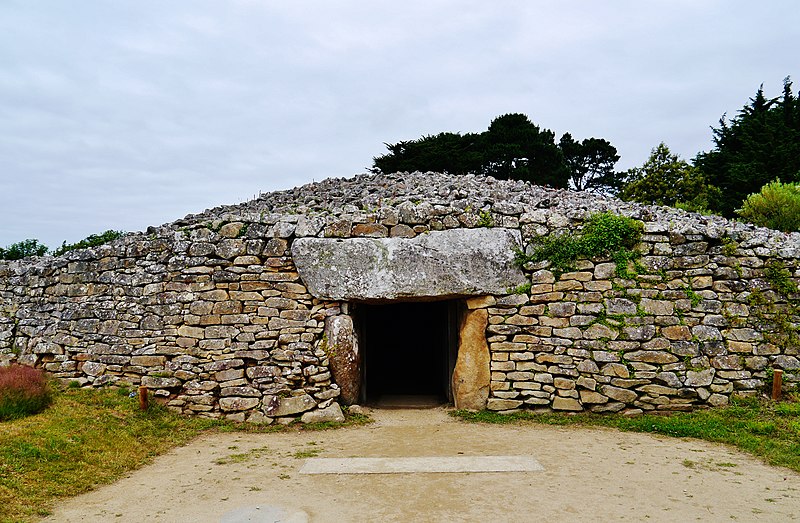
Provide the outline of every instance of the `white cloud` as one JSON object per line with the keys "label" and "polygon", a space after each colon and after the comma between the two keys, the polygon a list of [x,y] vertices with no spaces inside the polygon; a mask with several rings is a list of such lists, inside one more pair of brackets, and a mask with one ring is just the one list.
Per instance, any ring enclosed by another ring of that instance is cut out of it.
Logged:
{"label": "white cloud", "polygon": [[442,131],[483,131],[495,115],[523,111],[536,123],[557,133],[608,138],[620,150],[623,168],[643,162],[652,147],[663,140],[687,159],[710,146],[710,129],[723,112],[735,113],[764,81],[768,92],[778,94],[783,76],[797,72],[794,48],[800,34],[800,15],[791,0],[774,1],[762,9],[743,1],[508,2],[500,1],[320,2],[207,1],[50,2],[6,2],[0,5],[0,246],[31,236],[55,245],[107,229],[141,229],[216,205],[237,202],[263,191],[289,187],[315,179],[361,173],[387,143]]}

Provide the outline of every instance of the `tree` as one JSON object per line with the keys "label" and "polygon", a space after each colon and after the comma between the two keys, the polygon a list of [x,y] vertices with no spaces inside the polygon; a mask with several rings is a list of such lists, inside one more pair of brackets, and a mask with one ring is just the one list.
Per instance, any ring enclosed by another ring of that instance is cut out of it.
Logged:
{"label": "tree", "polygon": [[747,195],[758,192],[764,185],[777,178],[791,182],[800,180],[800,100],[793,94],[791,81],[789,77],[784,79],[782,96],[771,100],[766,97],[762,86],[733,119],[728,120],[724,114],[719,122],[719,127],[712,128],[715,147],[710,151],[698,154],[695,163],[711,184],[721,189],[721,198],[714,204],[723,215],[732,217]]}
{"label": "tree", "polygon": [[621,188],[622,182],[620,175],[614,169],[619,157],[616,148],[605,139],[591,138],[585,139],[580,142],[574,140],[570,133],[564,133],[559,142],[559,147],[570,172],[569,181],[570,187],[576,190],[585,191],[605,192],[615,194]]}
{"label": "tree", "polygon": [[800,184],[784,184],[777,180],[762,187],[759,193],[752,194],[744,201],[741,209],[737,210],[738,214],[745,219],[757,225],[787,232],[800,231]]}
{"label": "tree", "polygon": [[697,169],[671,152],[662,141],[651,153],[649,157],[642,166],[628,170],[626,176],[628,181],[623,187],[619,196],[624,200],[647,204],[679,206],[687,210],[702,212],[707,210],[712,203],[719,198],[719,189],[708,184],[704,175]]}
{"label": "tree", "polygon": [[522,180],[541,185],[548,185],[556,187],[567,187],[569,172],[564,161],[564,157],[555,142],[555,136],[552,131],[540,128],[531,122],[526,115],[517,113],[501,115],[492,121],[487,132],[482,134],[485,141],[484,158],[481,173],[501,179],[511,179]]}
{"label": "tree", "polygon": [[32,256],[44,256],[48,251],[48,247],[42,244],[36,239],[28,239],[12,244],[5,248],[0,248],[0,259],[7,260],[17,260]]}
{"label": "tree", "polygon": [[453,174],[479,173],[502,179],[515,179],[557,187],[572,186],[580,190],[589,189],[614,193],[621,184],[612,169],[619,157],[615,148],[606,140],[591,138],[578,142],[566,133],[557,145],[553,131],[537,127],[525,114],[513,113],[496,117],[485,132],[464,134],[445,132],[409,141],[387,144],[388,153],[374,158],[371,172],[382,173],[401,171],[435,171]]}
{"label": "tree", "polygon": [[482,147],[480,143],[480,135],[471,133],[462,136],[458,133],[443,132],[432,136],[425,136],[417,140],[403,141],[393,144],[386,143],[389,153],[373,159],[373,167],[370,171],[387,173],[403,171],[431,171],[462,175],[472,172],[479,172],[482,164]]}

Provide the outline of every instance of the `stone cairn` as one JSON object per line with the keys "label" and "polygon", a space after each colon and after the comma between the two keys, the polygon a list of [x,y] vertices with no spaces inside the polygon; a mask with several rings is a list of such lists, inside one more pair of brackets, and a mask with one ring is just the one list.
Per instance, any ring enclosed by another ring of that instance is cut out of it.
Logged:
{"label": "stone cairn", "polygon": [[[646,272],[629,279],[619,278],[610,260],[580,260],[576,270],[556,277],[546,262],[526,265],[522,273],[531,286],[488,295],[458,297],[482,319],[469,325],[472,333],[485,333],[487,393],[481,406],[504,412],[525,409],[636,413],[726,405],[732,394],[755,395],[767,389],[772,371],[782,369],[785,387],[796,387],[800,368],[791,299],[776,290],[765,274],[770,263],[777,262],[795,284],[800,276],[800,236],[664,207],[643,206],[598,196],[476,176],[402,173],[328,180],[262,196],[240,205],[219,207],[94,248],[14,262],[0,262],[0,366],[14,363],[42,367],[57,378],[83,386],[145,386],[173,409],[189,414],[253,422],[341,419],[340,388],[333,380],[326,324],[347,315],[348,301],[315,298],[301,277],[291,251],[297,238],[408,238],[451,229],[501,228],[515,232],[523,248],[544,235],[576,230],[593,213],[607,211],[641,220],[645,228],[639,249]],[[755,291],[765,299],[753,302]]]}

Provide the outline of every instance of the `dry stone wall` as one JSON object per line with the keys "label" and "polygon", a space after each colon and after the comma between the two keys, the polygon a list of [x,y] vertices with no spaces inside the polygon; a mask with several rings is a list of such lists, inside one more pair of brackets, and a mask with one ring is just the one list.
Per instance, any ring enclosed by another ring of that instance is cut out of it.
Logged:
{"label": "dry stone wall", "polygon": [[508,229],[526,245],[547,234],[574,231],[594,212],[610,211],[644,221],[645,233],[639,248],[644,269],[637,277],[620,278],[610,260],[582,260],[575,271],[556,276],[546,262],[525,265],[523,273],[530,285],[469,300],[485,313],[490,379],[487,407],[501,412],[524,408],[627,413],[649,410],[681,410],[726,404],[733,393],[752,395],[763,391],[774,368],[783,370],[787,387],[797,386],[799,367],[794,296],[774,278],[779,272],[785,284],[800,280],[800,234],[788,235],[726,220],[577,193],[479,177],[413,173],[333,179],[267,195],[237,206],[220,207],[95,248],[31,260],[0,263],[0,365],[15,362],[44,367],[56,377],[85,386],[146,385],[173,408],[187,413],[261,422],[304,415],[308,419],[338,418],[339,387],[333,379],[325,326],[341,316],[347,325],[348,298],[332,300],[312,295],[292,259],[292,245],[297,238],[413,238],[439,230],[497,228]]}
{"label": "dry stone wall", "polygon": [[147,235],[133,235],[104,246],[35,261],[0,265],[3,305],[0,359],[43,367],[56,377],[82,385],[145,385],[171,407],[189,413],[260,422],[328,407],[340,392],[331,381],[326,354],[318,346],[326,317],[340,312],[338,304],[314,301],[299,280],[288,252],[288,239],[297,223],[297,216],[278,221],[267,217],[257,222],[209,221],[178,229],[162,228]]}
{"label": "dry stone wall", "polygon": [[[674,238],[680,242],[673,246],[697,251],[691,258],[678,256],[668,262],[670,269],[655,277],[628,281],[615,276],[615,263],[584,261],[578,271],[567,273],[556,279],[550,270],[534,270],[530,294],[501,297],[491,309],[488,330],[492,357],[492,396],[488,406],[494,410],[542,406],[558,410],[606,412],[652,410],[689,410],[698,405],[727,405],[732,392],[748,395],[762,392],[771,384],[770,369],[784,369],[788,380],[797,382],[799,366],[797,345],[780,346],[755,328],[759,323],[745,289],[765,285],[758,275],[764,263],[758,258],[751,259],[749,268],[737,266],[734,258],[723,255],[702,241],[688,247],[685,238]],[[661,262],[645,255],[645,263],[653,264]],[[738,273],[746,271],[754,278],[748,281]],[[668,236],[650,235],[664,241]]]}

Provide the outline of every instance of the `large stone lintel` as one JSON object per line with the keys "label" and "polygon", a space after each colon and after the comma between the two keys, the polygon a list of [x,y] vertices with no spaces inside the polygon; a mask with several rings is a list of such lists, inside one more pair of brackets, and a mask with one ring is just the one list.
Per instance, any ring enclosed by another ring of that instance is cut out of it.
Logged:
{"label": "large stone lintel", "polygon": [[514,264],[514,250],[520,246],[519,231],[499,228],[436,230],[413,238],[356,238],[344,239],[322,238],[298,238],[292,244],[292,255],[301,277],[309,291],[315,298],[333,300],[386,300],[408,298],[444,298],[506,293],[510,289],[526,282],[523,272]]}

